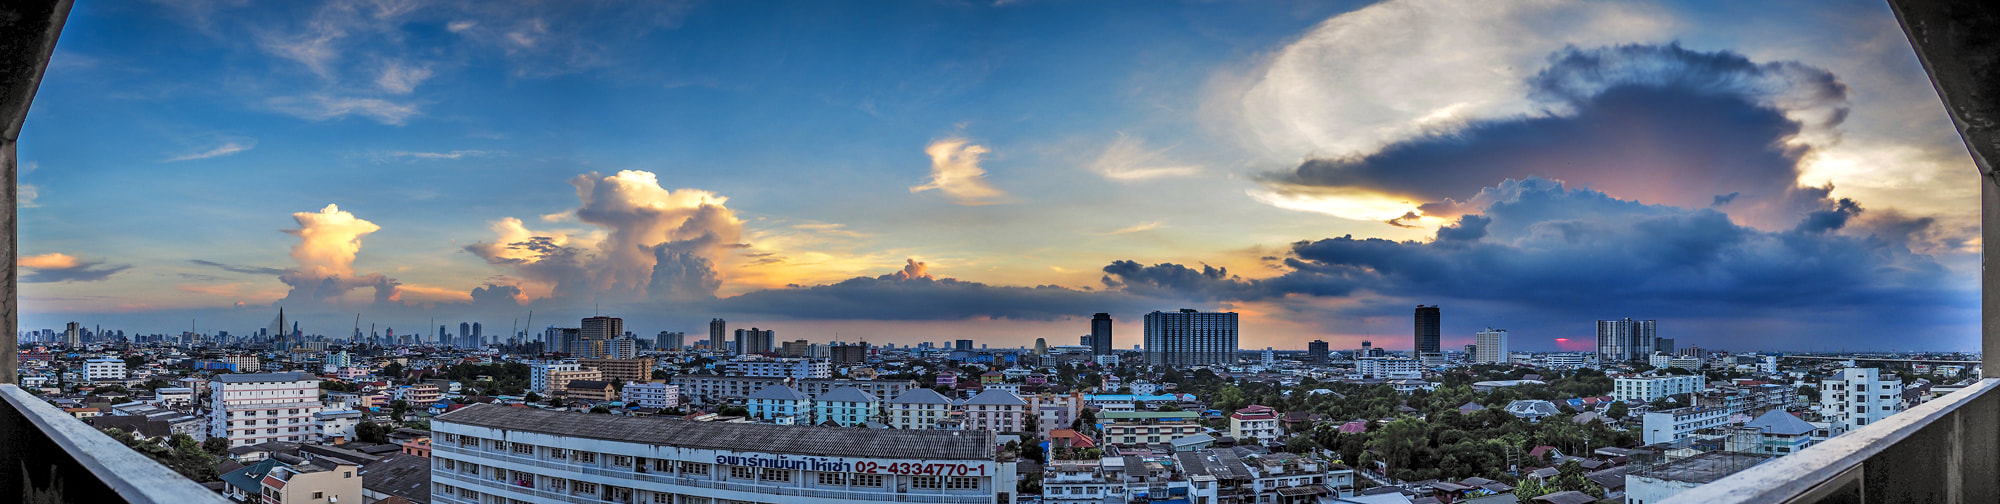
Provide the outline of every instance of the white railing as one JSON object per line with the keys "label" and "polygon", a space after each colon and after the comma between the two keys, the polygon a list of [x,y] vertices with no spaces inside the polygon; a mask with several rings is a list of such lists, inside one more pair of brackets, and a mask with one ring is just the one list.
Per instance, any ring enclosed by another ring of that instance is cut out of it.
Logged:
{"label": "white railing", "polygon": [[[988,504],[995,501],[992,494],[966,494],[873,492],[809,488],[690,477],[573,463],[486,449],[441,445],[434,445],[432,450],[445,453],[467,455],[563,471],[677,486],[692,489],[712,489],[769,495],[808,497],[840,500],[948,504]],[[992,484],[999,485],[1012,483],[995,480]],[[502,483],[501,485],[512,488],[527,488]],[[671,493],[684,493],[677,489]]]}

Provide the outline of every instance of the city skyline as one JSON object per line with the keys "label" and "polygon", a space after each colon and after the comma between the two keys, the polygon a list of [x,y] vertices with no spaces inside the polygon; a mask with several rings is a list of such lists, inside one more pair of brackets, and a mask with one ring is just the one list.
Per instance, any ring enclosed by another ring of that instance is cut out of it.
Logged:
{"label": "city skyline", "polygon": [[713,317],[795,338],[904,343],[970,338],[1010,347],[1087,335],[1095,312],[1121,321],[1115,348],[1130,348],[1145,313],[1189,308],[1242,314],[1241,348],[1357,347],[1363,339],[1401,350],[1411,304],[1442,305],[1441,346],[1456,349],[1483,327],[1507,327],[1517,350],[1592,350],[1594,321],[1626,317],[1656,320],[1678,344],[1730,349],[1967,349],[1976,347],[1977,195],[1965,153],[1886,6],[1870,2],[1722,6],[1670,3],[1437,5],[1398,1],[1369,5],[942,5],[818,11],[719,4],[608,6],[598,9],[325,3],[247,7],[91,2],[74,10],[21,142],[22,328],[58,328],[73,320],[135,332],[254,331],[282,306],[311,332],[341,337],[354,321],[424,335],[431,319],[482,323],[489,334],[536,313],[529,334],[601,313],[625,318],[636,333],[695,332]]}

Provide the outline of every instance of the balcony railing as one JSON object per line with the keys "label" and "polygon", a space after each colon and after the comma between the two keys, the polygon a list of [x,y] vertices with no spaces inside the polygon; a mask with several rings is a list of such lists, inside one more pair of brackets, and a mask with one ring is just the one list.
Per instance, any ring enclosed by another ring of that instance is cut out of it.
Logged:
{"label": "balcony railing", "polygon": [[1674,496],[1665,503],[1703,504],[1741,502],[1816,504],[1825,503],[1973,503],[2000,502],[2000,378],[1987,378],[1969,387],[1808,448]]}
{"label": "balcony railing", "polygon": [[225,504],[227,500],[149,458],[130,449],[101,432],[14,385],[0,383],[0,495],[16,497],[23,503],[65,502]]}

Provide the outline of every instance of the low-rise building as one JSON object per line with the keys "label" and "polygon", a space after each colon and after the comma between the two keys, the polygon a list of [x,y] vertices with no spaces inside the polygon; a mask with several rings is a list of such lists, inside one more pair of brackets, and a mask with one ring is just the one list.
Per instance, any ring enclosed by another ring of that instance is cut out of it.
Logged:
{"label": "low-rise building", "polygon": [[630,358],[626,359],[583,359],[578,362],[579,366],[584,369],[594,369],[600,373],[599,380],[617,383],[622,382],[643,382],[651,380],[651,372],[654,366],[654,360],[650,358]]}
{"label": "low-rise building", "polygon": [[329,444],[340,444],[356,440],[356,428],[362,420],[363,415],[360,411],[350,410],[330,410],[318,412],[313,415],[318,435],[318,442]]}
{"label": "low-rise building", "polygon": [[965,427],[969,429],[979,429],[1011,433],[1024,431],[1028,404],[1013,393],[999,390],[987,390],[963,402],[962,406],[965,420]]}
{"label": "low-rise building", "polygon": [[747,408],[752,418],[759,420],[782,425],[812,425],[812,399],[804,393],[785,385],[774,385],[752,394],[747,400]]}
{"label": "low-rise building", "polygon": [[667,409],[679,407],[679,387],[675,385],[653,382],[627,382],[620,392],[621,400],[631,406]]}
{"label": "low-rise building", "polygon": [[1618,377],[1614,381],[1613,397],[1620,401],[1637,402],[1650,402],[1663,397],[1682,394],[1690,394],[1700,391],[1703,386],[1704,377],[1689,375],[1671,376]]}
{"label": "low-rise building", "polygon": [[875,420],[880,416],[882,402],[876,397],[854,387],[836,389],[813,399],[814,417],[819,424],[831,423],[844,427],[862,425]]}
{"label": "low-rise building", "polygon": [[775,359],[771,360],[740,360],[728,362],[727,369],[729,374],[752,377],[806,379],[825,379],[831,377],[832,365],[829,361],[810,359]]}
{"label": "low-rise building", "polygon": [[282,465],[272,468],[261,480],[262,504],[331,504],[343,502],[358,503],[362,501],[362,477],[359,473],[359,467],[353,464],[329,462],[324,459],[317,459],[310,463],[295,465]]}
{"label": "low-rise building", "polygon": [[86,367],[86,378],[91,381],[104,380],[121,380],[126,378],[127,371],[126,364],[123,360],[112,358],[97,358],[85,361]]}
{"label": "low-rise building", "polygon": [[1252,438],[1268,441],[1279,440],[1279,419],[1276,411],[1269,407],[1260,405],[1250,405],[1231,414],[1229,418],[1229,435],[1239,440]]}
{"label": "low-rise building", "polygon": [[603,402],[615,400],[618,396],[614,384],[608,381],[596,380],[569,380],[565,386],[564,395],[567,399],[594,402]]}
{"label": "low-rise building", "polygon": [[952,401],[934,390],[922,388],[915,388],[895,397],[886,403],[886,414],[889,426],[900,429],[935,429],[950,416]]}
{"label": "low-rise building", "polygon": [[1105,412],[1100,415],[1104,444],[1118,447],[1139,446],[1170,442],[1174,439],[1201,434],[1204,428],[1199,424],[1199,415],[1191,412],[1164,412],[1135,411],[1131,412]]}

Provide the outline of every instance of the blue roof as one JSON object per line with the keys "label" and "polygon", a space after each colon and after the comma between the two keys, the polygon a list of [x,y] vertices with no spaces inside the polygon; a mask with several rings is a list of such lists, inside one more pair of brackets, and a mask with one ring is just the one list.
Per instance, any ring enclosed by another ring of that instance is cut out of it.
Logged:
{"label": "blue roof", "polygon": [[228,485],[253,493],[261,493],[261,480],[271,469],[285,464],[275,459],[268,458],[219,476]]}

